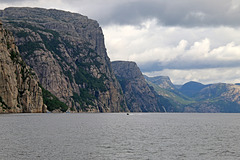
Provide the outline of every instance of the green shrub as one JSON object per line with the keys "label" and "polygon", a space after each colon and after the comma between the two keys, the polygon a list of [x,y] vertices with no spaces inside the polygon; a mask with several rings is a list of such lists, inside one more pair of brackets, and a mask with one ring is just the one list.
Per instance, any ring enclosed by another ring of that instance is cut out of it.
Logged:
{"label": "green shrub", "polygon": [[30,35],[28,32],[22,31],[20,31],[14,34],[18,37],[26,37]]}
{"label": "green shrub", "polygon": [[64,71],[64,75],[68,77],[70,82],[73,83],[73,78],[71,72],[72,71],[67,70],[69,71]]}
{"label": "green shrub", "polygon": [[40,46],[40,42],[34,42],[30,41],[22,45],[20,45],[18,46],[20,54],[21,53],[26,52],[28,53],[24,56],[27,57],[33,54],[35,50],[39,49],[43,49],[44,48]]}
{"label": "green shrub", "polygon": [[52,111],[56,109],[60,109],[62,112],[66,112],[68,108],[68,106],[64,103],[60,101],[57,97],[52,94],[52,93],[45,89],[40,85],[40,86],[42,89],[43,100],[44,104],[48,105],[47,106],[47,109],[50,111]]}
{"label": "green shrub", "polygon": [[18,59],[17,55],[18,57],[17,53],[12,50],[10,52],[10,58],[11,58],[13,62],[17,62],[17,57]]}
{"label": "green shrub", "polygon": [[10,109],[7,105],[3,100],[1,96],[0,97],[0,103],[2,103],[2,107],[5,109]]}
{"label": "green shrub", "polygon": [[87,110],[85,109],[89,106],[87,105],[94,105],[93,102],[93,100],[96,98],[86,89],[84,89],[80,88],[80,96],[75,92],[73,92],[73,96],[72,97],[74,101],[79,103],[81,107],[82,110],[85,111]]}
{"label": "green shrub", "polygon": [[102,92],[106,91],[107,90],[105,85],[104,82],[105,78],[106,80],[106,75],[102,74],[103,75],[99,78],[97,78],[93,76],[89,73],[82,67],[78,64],[79,69],[77,71],[74,76],[75,80],[75,81],[77,84],[81,84],[85,83],[89,89],[100,90]]}

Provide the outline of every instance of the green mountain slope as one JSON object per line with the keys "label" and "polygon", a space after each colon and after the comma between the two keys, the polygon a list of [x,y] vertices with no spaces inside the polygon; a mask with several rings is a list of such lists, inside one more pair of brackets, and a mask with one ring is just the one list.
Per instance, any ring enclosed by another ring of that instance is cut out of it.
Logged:
{"label": "green mountain slope", "polygon": [[175,111],[186,112],[220,112],[231,113],[240,112],[240,87],[239,85],[220,83],[216,84],[204,85],[200,83],[196,82],[189,82],[185,84],[179,89],[170,87],[168,86],[172,86],[171,80],[166,81],[166,77],[164,83],[162,83],[163,79],[156,81],[156,76],[152,82],[150,77],[146,77],[147,81],[150,85],[154,87],[158,94],[168,99],[172,103],[175,108]]}
{"label": "green mountain slope", "polygon": [[153,87],[156,92],[160,95],[166,98],[170,101],[173,106],[172,112],[183,112],[184,110],[184,106],[195,102],[192,98],[186,96],[180,92],[178,90],[172,83],[169,77],[162,76],[154,77],[149,77],[145,76],[145,78],[148,84]]}

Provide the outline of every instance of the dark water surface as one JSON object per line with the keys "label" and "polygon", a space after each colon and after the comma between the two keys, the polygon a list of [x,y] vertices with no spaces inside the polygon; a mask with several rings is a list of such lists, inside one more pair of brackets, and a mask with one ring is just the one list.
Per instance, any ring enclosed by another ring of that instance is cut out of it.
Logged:
{"label": "dark water surface", "polygon": [[128,116],[122,113],[116,114],[101,114],[16,114],[0,115],[0,160],[40,160],[44,159],[48,160],[68,160],[75,159],[86,160],[90,159],[97,160],[124,160],[128,159],[139,160],[155,159],[172,160],[199,160],[233,160],[240,159],[240,114],[203,114],[145,113],[132,113]]}

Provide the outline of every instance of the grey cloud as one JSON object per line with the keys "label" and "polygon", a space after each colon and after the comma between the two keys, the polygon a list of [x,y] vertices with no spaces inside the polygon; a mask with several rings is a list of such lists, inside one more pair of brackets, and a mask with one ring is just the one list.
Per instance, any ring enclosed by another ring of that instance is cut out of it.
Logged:
{"label": "grey cloud", "polygon": [[24,2],[28,0],[0,0],[0,3],[10,3],[8,4],[18,2]]}
{"label": "grey cloud", "polygon": [[[173,0],[169,1],[163,0],[123,0],[119,1],[105,0],[95,0],[91,1],[87,0],[63,0],[59,1],[53,0],[50,2],[53,3],[56,1],[55,7],[59,8],[65,8],[69,10],[77,11],[81,14],[83,14],[99,21],[101,25],[106,25],[114,23],[121,24],[127,24],[138,25],[147,19],[156,18],[161,25],[172,26],[194,27],[199,26],[240,26],[240,2],[236,0],[191,0]],[[38,0],[0,0],[0,3],[11,4],[20,4],[23,2],[28,2],[28,4],[36,5],[39,7],[47,7],[47,0],[40,1]]]}
{"label": "grey cloud", "polygon": [[161,25],[172,26],[182,26],[186,27],[203,26],[217,26],[221,25],[226,26],[240,26],[240,8],[238,8],[240,3],[234,5],[233,1],[225,0],[211,0],[213,1],[205,0],[194,0],[196,1],[188,0],[170,0],[172,1],[159,0],[155,1],[139,0],[140,1],[126,2],[121,4],[115,7],[108,16],[100,17],[100,22],[104,24],[112,23],[125,24],[139,24],[147,19],[156,18]]}
{"label": "grey cloud", "polygon": [[224,68],[233,68],[240,67],[240,65],[239,61],[216,61],[209,60],[201,61],[197,61],[185,60],[187,61],[181,60],[174,60],[176,61],[172,61],[166,64],[156,61],[148,63],[140,63],[138,64],[142,72],[146,72],[161,71],[166,69],[175,70],[173,69],[181,70],[200,69],[206,69],[213,68],[211,69]]}

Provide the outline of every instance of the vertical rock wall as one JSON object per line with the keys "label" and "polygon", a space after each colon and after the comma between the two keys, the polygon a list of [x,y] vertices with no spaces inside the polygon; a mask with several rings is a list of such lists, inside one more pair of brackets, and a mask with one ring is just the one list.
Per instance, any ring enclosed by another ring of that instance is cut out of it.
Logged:
{"label": "vertical rock wall", "polygon": [[159,98],[156,92],[152,89],[149,86],[145,80],[143,75],[142,74],[142,73],[135,62],[121,61],[114,61],[116,62],[112,62],[112,64],[113,70],[122,87],[126,100],[128,106],[131,112],[157,112],[164,111],[164,107],[161,103]]}
{"label": "vertical rock wall", "polygon": [[0,24],[0,113],[20,113],[25,112],[38,113],[45,112],[45,108],[43,105],[42,93],[41,89],[38,85],[38,79],[35,73],[25,63],[21,58],[18,49],[14,43],[14,39],[10,32],[2,28],[1,21]]}

